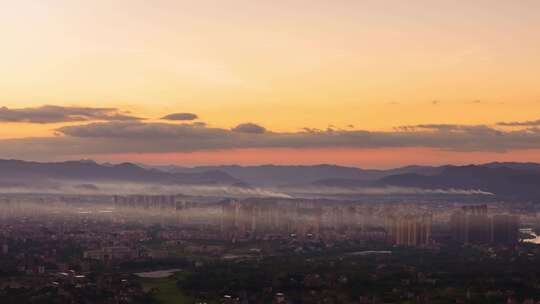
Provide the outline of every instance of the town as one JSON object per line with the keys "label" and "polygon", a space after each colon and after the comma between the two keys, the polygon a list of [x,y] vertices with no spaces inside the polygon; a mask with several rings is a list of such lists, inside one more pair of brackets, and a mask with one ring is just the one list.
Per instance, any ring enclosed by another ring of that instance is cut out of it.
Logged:
{"label": "town", "polygon": [[[448,303],[445,299],[460,299],[464,302],[485,302],[536,303],[540,282],[533,275],[534,266],[508,266],[540,263],[539,250],[534,243],[536,218],[506,211],[502,204],[456,204],[450,205],[373,203],[345,201],[261,198],[255,199],[219,199],[202,202],[182,196],[159,195],[99,196],[64,196],[12,195],[1,198],[0,253],[0,296],[9,303],[167,303],[167,296],[186,297],[186,303],[319,303],[320,298],[329,303],[399,303],[408,301],[431,303]],[[518,294],[501,280],[510,280],[522,290]],[[486,281],[467,276],[476,268]],[[499,278],[492,271],[512,271],[509,277]],[[367,288],[375,283],[376,289]]]}

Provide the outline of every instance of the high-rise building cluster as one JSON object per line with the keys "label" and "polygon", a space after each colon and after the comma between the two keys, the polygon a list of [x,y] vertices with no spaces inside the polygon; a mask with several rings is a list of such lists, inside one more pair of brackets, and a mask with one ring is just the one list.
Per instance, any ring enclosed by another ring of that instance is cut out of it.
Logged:
{"label": "high-rise building cluster", "polygon": [[119,196],[117,195],[113,197],[113,202],[116,207],[135,207],[148,209],[153,208],[167,209],[178,208],[177,204],[182,202],[176,199],[176,196],[172,195],[137,195]]}
{"label": "high-rise building cluster", "polygon": [[519,216],[508,214],[502,214],[489,217],[487,205],[474,205],[472,206],[464,206],[459,210],[452,214],[450,221],[452,236],[455,241],[466,244],[486,244],[490,243],[501,244],[513,244],[518,242],[519,238]]}
{"label": "high-rise building cluster", "polygon": [[[301,238],[304,237],[311,237],[316,238],[321,236],[323,225],[323,217],[324,211],[322,207],[303,203],[288,204],[272,203],[243,202],[235,200],[231,200],[222,204],[221,231],[223,235],[228,238],[251,238],[267,236],[268,237],[282,235],[296,235]],[[336,226],[337,223],[324,222],[326,224]]]}
{"label": "high-rise building cluster", "polygon": [[425,214],[423,215],[403,215],[390,217],[387,224],[387,229],[390,242],[396,245],[407,246],[419,246],[431,244],[432,214]]}
{"label": "high-rise building cluster", "polygon": [[364,208],[350,204],[326,204],[314,201],[274,202],[256,202],[231,200],[222,204],[221,233],[225,238],[236,239],[256,238],[289,235],[301,239],[326,239],[386,240],[392,244],[406,246],[419,246],[431,244],[432,214],[411,215],[398,217],[385,214],[373,214],[372,208]]}
{"label": "high-rise building cluster", "polygon": [[114,204],[117,209],[145,214],[147,218],[169,218],[162,223],[176,223],[183,226],[197,226],[203,229],[219,229],[219,238],[230,240],[266,239],[292,237],[301,240],[317,239],[328,240],[373,240],[386,241],[392,244],[406,246],[419,246],[431,244],[432,215],[420,210],[415,214],[408,213],[404,217],[401,210],[391,210],[386,206],[375,207],[369,204],[357,204],[353,202],[340,202],[320,200],[248,199],[243,200],[229,199],[212,203],[194,203],[186,202],[183,197],[155,195],[114,196]]}

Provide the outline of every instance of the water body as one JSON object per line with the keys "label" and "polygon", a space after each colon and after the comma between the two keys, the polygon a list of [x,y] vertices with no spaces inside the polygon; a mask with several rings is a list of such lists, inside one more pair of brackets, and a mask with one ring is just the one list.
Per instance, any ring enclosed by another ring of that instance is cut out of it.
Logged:
{"label": "water body", "polygon": [[175,274],[174,273],[181,271],[181,269],[170,269],[166,270],[162,270],[149,272],[136,273],[135,275],[142,278],[166,278],[171,276]]}
{"label": "water body", "polygon": [[531,228],[526,228],[528,229],[520,229],[520,232],[530,235],[533,238],[524,239],[521,241],[528,243],[540,244],[540,236],[535,233]]}
{"label": "water body", "polygon": [[354,252],[346,254],[349,256],[361,256],[380,255],[391,255],[392,253],[392,251],[360,251],[358,252]]}

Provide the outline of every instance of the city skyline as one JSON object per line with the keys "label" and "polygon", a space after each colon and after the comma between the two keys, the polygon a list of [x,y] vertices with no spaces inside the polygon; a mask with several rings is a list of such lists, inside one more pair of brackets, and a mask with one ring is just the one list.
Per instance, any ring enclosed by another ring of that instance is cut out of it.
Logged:
{"label": "city skyline", "polygon": [[473,1],[425,0],[17,0],[0,2],[0,303],[59,304],[180,304],[188,303],[259,304],[505,303],[510,304],[540,303],[540,33],[540,0],[479,0]]}

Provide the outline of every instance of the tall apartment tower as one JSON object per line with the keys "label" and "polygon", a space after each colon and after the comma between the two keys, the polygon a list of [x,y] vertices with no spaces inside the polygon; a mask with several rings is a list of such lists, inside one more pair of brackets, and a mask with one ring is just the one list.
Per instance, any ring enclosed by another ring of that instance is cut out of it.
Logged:
{"label": "tall apartment tower", "polygon": [[450,222],[453,239],[461,243],[468,244],[485,244],[489,243],[504,244],[509,244],[516,243],[519,238],[519,217],[512,215],[498,215],[491,217],[488,216],[486,205],[478,205],[474,206],[465,206],[460,210],[452,214]]}
{"label": "tall apartment tower", "polygon": [[430,244],[431,240],[432,215],[411,215],[409,216],[400,216],[392,217],[388,222],[388,227],[387,228],[389,240],[392,244],[403,246],[421,246]]}
{"label": "tall apartment tower", "polygon": [[490,231],[491,223],[487,213],[487,205],[475,205],[473,206],[464,206],[458,211],[452,214],[450,222],[453,237],[456,241],[467,244],[483,244],[491,242],[491,235]]}
{"label": "tall apartment tower", "polygon": [[491,241],[496,244],[507,245],[516,244],[519,240],[519,217],[515,215],[497,215],[492,217],[491,234]]}

